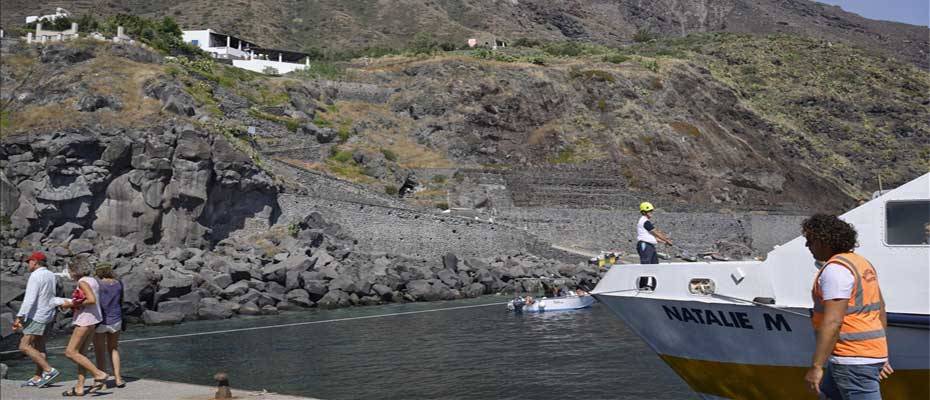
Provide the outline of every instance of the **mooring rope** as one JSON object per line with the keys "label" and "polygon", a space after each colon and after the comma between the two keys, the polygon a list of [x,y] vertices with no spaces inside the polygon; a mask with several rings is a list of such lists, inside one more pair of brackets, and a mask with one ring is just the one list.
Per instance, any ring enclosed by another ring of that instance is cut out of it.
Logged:
{"label": "mooring rope", "polygon": [[[326,320],[312,321],[307,321],[283,324],[242,328],[229,329],[212,331],[142,338],[119,340],[120,344],[129,343],[171,339],[188,337],[212,335],[229,333],[281,328],[309,325],[369,319],[387,317],[418,314],[445,311],[457,310],[482,307],[507,305],[506,301],[497,303],[449,307],[436,309],[391,313],[365,316],[340,318]],[[0,355],[11,354],[20,352],[18,349],[0,352]],[[64,349],[66,346],[57,346],[53,347],[47,347],[47,350],[55,350]]]}

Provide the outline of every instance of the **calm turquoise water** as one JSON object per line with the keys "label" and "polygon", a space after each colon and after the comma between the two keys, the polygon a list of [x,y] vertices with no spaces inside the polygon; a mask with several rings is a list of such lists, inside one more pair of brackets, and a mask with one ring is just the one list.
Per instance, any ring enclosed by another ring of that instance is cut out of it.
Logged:
{"label": "calm turquoise water", "polygon": [[[332,399],[514,399],[549,398],[612,399],[696,399],[685,384],[605,307],[597,304],[591,309],[569,312],[514,315],[501,305],[198,336],[126,343],[122,344],[124,375],[210,385],[214,372],[226,370],[234,387]],[[401,304],[325,311],[321,310],[221,321],[199,321],[172,327],[131,327],[123,338],[132,339],[210,331],[367,316],[503,302],[503,298],[491,296],[479,299],[432,303]],[[7,359],[11,379],[25,379],[33,366],[23,359]],[[73,379],[75,369],[62,355],[63,350],[52,350],[52,363],[63,371],[63,379]],[[65,339],[59,337],[52,345],[62,345]]]}

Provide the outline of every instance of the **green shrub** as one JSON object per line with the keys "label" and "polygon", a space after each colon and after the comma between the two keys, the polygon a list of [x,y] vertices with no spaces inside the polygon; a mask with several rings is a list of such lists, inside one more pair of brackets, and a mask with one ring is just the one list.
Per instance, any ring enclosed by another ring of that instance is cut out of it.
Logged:
{"label": "green shrub", "polygon": [[638,43],[643,43],[651,41],[657,38],[652,32],[650,27],[646,27],[638,30],[634,35],[632,39]]}
{"label": "green shrub", "polygon": [[409,45],[409,50],[415,54],[431,54],[439,48],[439,44],[429,32],[418,32],[413,38]]}
{"label": "green shrub", "polygon": [[279,75],[279,71],[275,68],[271,66],[266,66],[262,71],[263,74],[275,76]]}
{"label": "green shrub", "polygon": [[330,127],[333,125],[330,121],[323,119],[319,116],[315,116],[314,120],[313,121],[314,125],[315,125],[322,128],[323,127]]}
{"label": "green shrub", "polygon": [[389,160],[390,161],[397,161],[397,154],[389,149],[382,148],[380,151],[384,155],[385,159]]}
{"label": "green shrub", "polygon": [[337,132],[340,144],[341,143],[345,143],[352,135],[352,131],[347,125],[343,125],[338,128],[338,132]]}
{"label": "green shrub", "polygon": [[317,79],[338,80],[346,77],[345,67],[330,62],[321,61],[311,63],[310,67],[291,72],[289,76],[293,76],[298,78],[314,80]]}
{"label": "green shrub", "polygon": [[631,57],[625,55],[619,54],[608,54],[610,55],[606,55],[601,59],[605,62],[607,62],[615,64],[620,64],[629,60],[630,58]]}
{"label": "green shrub", "polygon": [[349,161],[352,160],[352,153],[348,151],[340,150],[339,149],[336,153],[331,156],[331,159],[338,162],[344,163]]}
{"label": "green shrub", "polygon": [[398,193],[398,189],[396,186],[392,185],[386,185],[384,188],[385,193],[389,195],[397,195]]}
{"label": "green shrub", "polygon": [[573,42],[552,42],[543,46],[543,51],[553,56],[560,56],[575,57],[581,55],[583,51],[583,46],[581,43]]}
{"label": "green shrub", "polygon": [[525,59],[527,63],[528,62],[533,64],[542,66],[546,65],[546,61],[545,57],[541,56],[530,56]]}
{"label": "green shrub", "polygon": [[[28,31],[32,31],[34,32],[37,25],[40,21],[43,25],[43,30],[59,31],[63,31],[67,30],[71,28],[72,19],[68,17],[61,17],[55,19],[51,21],[45,18],[39,21],[35,21],[27,24],[23,27]],[[80,24],[79,20],[73,22],[79,22],[79,26]]]}
{"label": "green shrub", "polygon": [[602,82],[615,82],[616,78],[609,72],[601,70],[585,70],[578,68],[572,68],[569,73],[570,77],[576,79],[581,79],[597,81]]}
{"label": "green shrub", "polygon": [[292,237],[297,237],[300,231],[300,228],[298,223],[295,222],[290,224],[287,227],[288,234]]}
{"label": "green shrub", "polygon": [[432,182],[438,184],[442,184],[446,182],[447,181],[447,177],[446,176],[441,174],[436,174],[438,175],[435,175],[431,178]]}
{"label": "green shrub", "polygon": [[658,62],[655,60],[643,60],[642,62],[641,60],[641,65],[645,68],[653,72],[658,72],[659,68]]}
{"label": "green shrub", "polygon": [[437,202],[439,203],[435,203],[435,207],[441,210],[448,210],[449,208],[448,204],[445,202]]}
{"label": "green shrub", "polygon": [[510,46],[517,47],[538,47],[542,44],[539,40],[526,38],[524,36],[523,38],[519,38],[514,41]]}

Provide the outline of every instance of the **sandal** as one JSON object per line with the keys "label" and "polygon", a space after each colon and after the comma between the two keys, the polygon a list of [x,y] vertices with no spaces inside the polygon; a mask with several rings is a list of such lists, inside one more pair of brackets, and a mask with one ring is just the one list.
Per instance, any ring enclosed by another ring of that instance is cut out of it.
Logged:
{"label": "sandal", "polygon": [[126,387],[126,383],[124,382],[120,382],[122,383],[118,383],[114,386],[117,388],[124,388]]}
{"label": "sandal", "polygon": [[94,379],[94,384],[86,391],[89,393],[94,393],[107,388],[107,381],[109,377],[106,377],[102,379]]}
{"label": "sandal", "polygon": [[66,391],[62,393],[63,398],[64,397],[81,397],[85,396],[86,392],[84,393],[77,393],[75,387],[71,387],[70,391]]}

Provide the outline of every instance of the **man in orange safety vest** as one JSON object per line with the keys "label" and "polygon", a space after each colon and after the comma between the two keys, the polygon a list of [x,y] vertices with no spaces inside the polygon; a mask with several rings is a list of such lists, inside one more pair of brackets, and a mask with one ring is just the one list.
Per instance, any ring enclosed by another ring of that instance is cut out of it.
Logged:
{"label": "man in orange safety vest", "polygon": [[802,231],[807,241],[806,245],[815,259],[819,270],[813,283],[812,296],[813,300],[812,321],[816,335],[816,345],[811,368],[807,371],[805,379],[811,390],[832,400],[845,400],[849,399],[866,400],[881,399],[879,381],[894,372],[888,361],[888,351],[885,329],[887,325],[884,303],[875,269],[867,259],[853,252],[857,242],[857,232],[853,226],[834,215],[817,214],[802,222]]}

